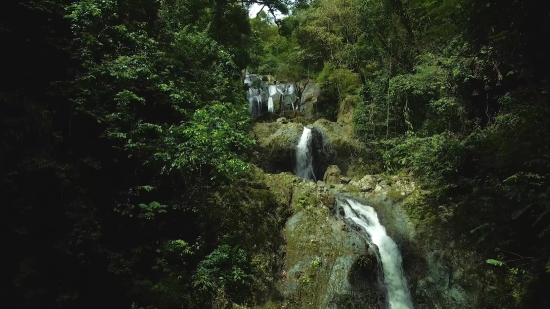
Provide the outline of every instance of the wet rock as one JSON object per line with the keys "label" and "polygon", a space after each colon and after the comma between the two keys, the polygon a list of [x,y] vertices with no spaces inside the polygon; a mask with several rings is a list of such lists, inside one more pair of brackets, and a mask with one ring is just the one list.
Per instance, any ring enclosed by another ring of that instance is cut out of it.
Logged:
{"label": "wet rock", "polygon": [[378,182],[374,176],[370,175],[366,175],[358,181],[350,181],[350,183],[360,189],[361,192],[368,192],[373,191]]}

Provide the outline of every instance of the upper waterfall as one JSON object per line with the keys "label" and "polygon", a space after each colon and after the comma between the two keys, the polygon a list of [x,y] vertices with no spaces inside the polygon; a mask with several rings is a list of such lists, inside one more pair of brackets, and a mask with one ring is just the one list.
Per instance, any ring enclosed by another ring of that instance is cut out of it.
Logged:
{"label": "upper waterfall", "polygon": [[[294,104],[298,99],[301,103],[301,98],[297,97],[297,86],[293,83],[281,83],[277,81],[270,80],[267,76],[260,76],[246,72],[245,73],[244,84],[246,84],[248,88],[247,97],[249,104],[249,112],[256,118],[268,112],[273,113],[281,113],[287,110],[296,109],[301,105]],[[302,111],[305,109],[302,105]]]}

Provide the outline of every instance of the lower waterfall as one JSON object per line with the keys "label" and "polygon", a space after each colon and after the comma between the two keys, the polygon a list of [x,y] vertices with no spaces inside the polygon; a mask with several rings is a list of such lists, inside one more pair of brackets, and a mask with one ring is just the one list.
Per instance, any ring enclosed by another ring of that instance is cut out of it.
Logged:
{"label": "lower waterfall", "polygon": [[369,236],[370,243],[378,247],[378,255],[382,265],[385,284],[387,291],[388,309],[412,309],[413,305],[407,283],[403,273],[402,264],[402,258],[399,250],[396,244],[387,234],[385,229],[378,220],[378,216],[375,210],[371,207],[360,203],[354,200],[346,198],[342,198],[337,201],[338,207],[344,209],[345,219],[349,220],[351,224],[358,227]]}

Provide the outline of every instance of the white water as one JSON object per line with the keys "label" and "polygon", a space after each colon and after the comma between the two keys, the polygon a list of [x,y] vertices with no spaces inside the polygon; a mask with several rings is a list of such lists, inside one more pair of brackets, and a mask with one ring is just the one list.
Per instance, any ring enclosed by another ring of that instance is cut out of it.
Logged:
{"label": "white water", "polygon": [[258,96],[256,96],[257,108],[258,115],[262,114],[261,113],[262,101],[262,97],[260,93]]}
{"label": "white water", "polygon": [[312,171],[312,157],[311,153],[312,141],[312,130],[306,127],[305,126],[296,150],[296,175],[304,179],[309,179],[313,176]]}
{"label": "white water", "polygon": [[274,110],[274,104],[273,99],[274,98],[270,97],[268,99],[268,112],[273,112]]}
{"label": "white water", "polygon": [[277,86],[275,85],[269,85],[269,96],[272,96],[276,94],[278,90]]}
{"label": "white water", "polygon": [[402,258],[395,242],[387,235],[384,227],[379,222],[377,214],[373,208],[362,204],[350,199],[338,200],[338,205],[344,209],[345,217],[351,220],[370,236],[371,242],[379,248],[379,257],[383,266],[384,279],[388,295],[389,309],[412,309],[413,306],[406,280],[403,274],[402,265]]}
{"label": "white water", "polygon": [[295,85],[291,84],[288,86],[287,93],[288,94],[294,94],[294,86]]}

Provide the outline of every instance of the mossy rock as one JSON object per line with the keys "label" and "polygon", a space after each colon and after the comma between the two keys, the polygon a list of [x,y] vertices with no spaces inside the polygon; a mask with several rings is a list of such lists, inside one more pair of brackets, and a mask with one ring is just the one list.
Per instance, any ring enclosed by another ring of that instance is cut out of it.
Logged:
{"label": "mossy rock", "polygon": [[309,118],[304,117],[301,115],[300,115],[296,117],[291,119],[290,121],[296,123],[300,124],[304,126],[307,126],[313,123],[313,120]]}
{"label": "mossy rock", "polygon": [[276,201],[281,205],[285,205],[289,210],[292,202],[294,187],[295,183],[299,182],[300,180],[298,177],[288,172],[283,173],[275,174],[266,174],[265,182],[269,187],[270,191],[275,195]]}
{"label": "mossy rock", "polygon": [[253,128],[256,139],[256,155],[253,161],[256,165],[260,167],[265,171],[269,173],[294,172],[295,163],[296,147],[303,130],[303,125],[295,123],[288,123],[284,124],[279,122],[272,122],[270,123],[256,123]]}
{"label": "mossy rock", "polygon": [[300,111],[296,110],[294,110],[290,109],[283,112],[282,116],[288,119],[291,119],[303,117],[302,113]]}
{"label": "mossy rock", "polygon": [[266,112],[264,113],[256,118],[255,117],[255,122],[272,122],[276,121],[279,117],[279,115],[275,113],[270,112]]}
{"label": "mossy rock", "polygon": [[348,172],[355,161],[361,158],[368,158],[369,151],[365,145],[350,135],[342,125],[324,119],[320,119],[314,122],[313,126],[318,128],[323,131],[330,144],[331,151],[332,153],[331,164],[336,164],[341,170],[344,175],[348,175]]}
{"label": "mossy rock", "polygon": [[330,209],[334,208],[335,204],[335,198],[334,194],[330,193],[326,193],[328,194],[322,194],[319,199],[320,203],[324,206],[328,207]]}
{"label": "mossy rock", "polygon": [[331,216],[327,207],[315,207],[300,211],[287,222],[285,232],[287,243],[286,266],[286,272],[288,276],[282,286],[282,292],[287,302],[287,308],[325,308],[340,295],[346,295],[352,291],[348,279],[354,263],[360,256],[366,252],[366,244],[360,236],[344,228],[343,222]]}

